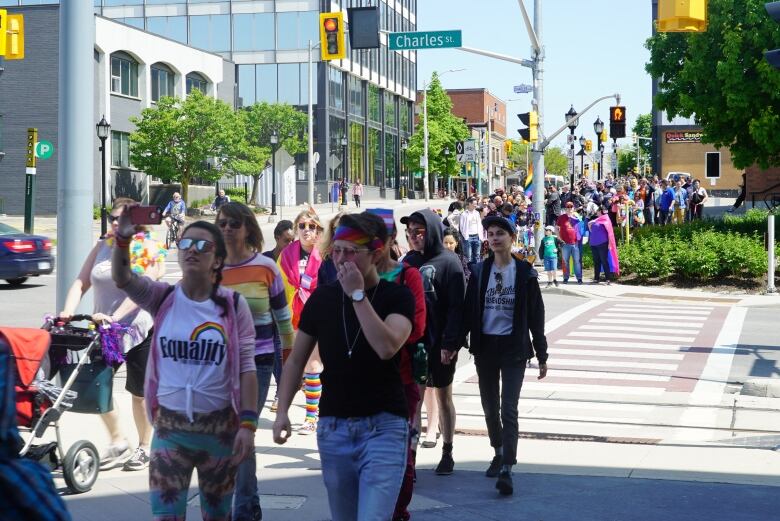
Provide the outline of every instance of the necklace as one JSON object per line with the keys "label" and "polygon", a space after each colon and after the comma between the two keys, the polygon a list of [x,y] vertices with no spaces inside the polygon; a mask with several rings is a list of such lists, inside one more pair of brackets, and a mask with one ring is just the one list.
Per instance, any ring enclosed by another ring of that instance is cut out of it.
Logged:
{"label": "necklace", "polygon": [[[349,339],[346,322],[346,294],[342,292],[342,311],[343,309],[342,318],[345,339],[347,343],[347,350],[348,358],[352,359],[351,358],[353,350],[359,337],[362,332],[362,325],[359,324],[359,327],[356,335],[351,343]],[[373,299],[376,294],[379,283],[374,289],[373,293],[369,299],[369,304],[372,304]]]}

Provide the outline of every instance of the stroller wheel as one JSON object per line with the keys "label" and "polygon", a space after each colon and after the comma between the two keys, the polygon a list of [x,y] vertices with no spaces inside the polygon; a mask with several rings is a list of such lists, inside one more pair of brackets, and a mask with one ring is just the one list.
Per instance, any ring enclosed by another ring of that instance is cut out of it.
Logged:
{"label": "stroller wheel", "polygon": [[99,471],[99,457],[98,452],[94,445],[90,442],[85,440],[80,440],[70,447],[63,461],[63,476],[67,486],[70,491],[77,494],[86,492],[90,490],[97,478]]}

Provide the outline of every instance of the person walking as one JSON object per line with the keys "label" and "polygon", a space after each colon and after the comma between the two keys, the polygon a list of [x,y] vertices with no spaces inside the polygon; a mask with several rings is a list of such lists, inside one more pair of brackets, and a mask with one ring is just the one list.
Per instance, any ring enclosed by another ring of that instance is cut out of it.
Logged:
{"label": "person walking", "polygon": [[[127,373],[125,388],[131,395],[133,417],[138,437],[138,446],[133,452],[121,427],[119,413],[115,407],[100,416],[110,435],[111,443],[100,457],[101,469],[105,470],[120,466],[126,471],[142,470],[148,467],[152,427],[145,414],[144,381],[151,340],[152,316],[146,311],[141,309],[114,284],[111,274],[112,266],[112,249],[116,239],[119,219],[126,207],[138,204],[133,199],[118,198],[113,201],[110,217],[111,229],[107,236],[97,242],[87,257],[77,278],[71,286],[59,316],[67,320],[75,314],[77,306],[86,292],[92,289],[94,295],[93,320],[99,323],[118,323],[129,329],[123,338]],[[134,273],[158,280],[164,275],[166,250],[159,245],[144,228],[133,234],[131,242],[129,267]]]}
{"label": "person walking", "polygon": [[477,209],[476,198],[470,196],[467,200],[467,206],[466,210],[462,212],[459,218],[459,230],[463,241],[465,258],[470,262],[475,263],[479,261],[482,241],[484,235],[481,223],[482,219],[482,215]]}
{"label": "person walking", "polygon": [[[412,251],[404,258],[404,262],[419,269],[426,294],[426,306],[429,310],[426,334],[428,341],[428,369],[427,386],[435,389],[439,412],[439,421],[443,440],[442,457],[435,470],[438,475],[450,475],[454,469],[454,460],[452,454],[455,428],[456,412],[452,397],[452,387],[460,339],[459,330],[462,318],[465,280],[460,261],[454,254],[444,248],[441,236],[443,227],[440,218],[430,210],[424,209],[402,218],[401,223],[407,226],[407,237]],[[478,226],[481,232],[481,219]]]}
{"label": "person walking", "polygon": [[577,228],[580,222],[580,218],[576,215],[573,202],[568,202],[565,206],[565,213],[558,218],[557,223],[559,231],[559,238],[562,243],[563,279],[564,284],[567,284],[570,276],[570,263],[573,263],[575,277],[580,285],[582,282],[582,274],[580,252],[578,245],[578,237]]}
{"label": "person walking", "polygon": [[254,449],[254,435],[257,425],[257,382],[254,358],[255,332],[250,308],[245,298],[237,293],[221,286],[222,270],[228,253],[219,227],[204,221],[196,221],[183,230],[178,251],[178,263],[182,273],[181,279],[175,286],[134,275],[128,266],[130,237],[136,231],[126,206],[120,216],[112,259],[112,277],[117,287],[121,289],[140,307],[154,316],[154,332],[144,385],[148,415],[155,428],[151,449],[149,484],[153,518],[160,521],[185,518],[193,469],[197,469],[202,518],[229,521],[237,467]]}
{"label": "person walking", "polygon": [[[254,323],[255,337],[254,357],[258,387],[257,415],[260,416],[267,398],[275,363],[274,333],[278,331],[282,350],[292,349],[294,337],[290,313],[284,290],[284,284],[277,263],[262,254],[263,236],[254,214],[248,206],[236,202],[223,204],[214,221],[224,235],[227,251],[223,273],[222,285],[240,293],[248,302]],[[254,452],[238,466],[232,516],[233,521],[262,520],[262,512],[257,489],[257,472],[255,452]]]}
{"label": "person walking", "polygon": [[478,375],[480,396],[491,445],[496,452],[486,472],[486,477],[497,478],[496,487],[502,495],[513,495],[512,467],[517,463],[518,427],[518,402],[527,364],[535,355],[539,363],[539,380],[545,378],[547,371],[547,342],[544,330],[545,310],[536,272],[529,263],[513,257],[510,251],[515,240],[515,230],[502,218],[487,217],[483,222],[492,256],[476,265],[467,287],[462,336],[470,335],[470,352],[474,357]]}
{"label": "person walking", "polygon": [[591,249],[594,265],[594,283],[598,284],[600,281],[600,272],[604,272],[607,286],[613,277],[619,275],[619,263],[615,239],[611,221],[608,215],[608,207],[602,207],[600,215],[594,219],[588,222],[589,234],[589,242]]}
{"label": "person walking", "polygon": [[341,204],[346,207],[348,204],[347,200],[347,196],[349,189],[349,185],[345,178],[342,177],[339,184],[339,190],[341,197],[340,205]]}
{"label": "person walking", "polygon": [[226,195],[226,194],[224,189],[220,189],[211,206],[212,211],[218,211],[225,204],[231,202],[230,197]]}
{"label": "person walking", "polygon": [[361,199],[363,195],[363,186],[360,179],[358,179],[353,186],[353,198],[355,202],[357,208],[361,208]]}
{"label": "person walking", "polygon": [[378,216],[365,213],[344,215],[335,233],[331,254],[338,267],[338,283],[318,286],[311,295],[302,312],[294,348],[283,372],[279,406],[273,428],[274,442],[284,444],[292,433],[288,411],[308,359],[318,344],[324,367],[322,378],[324,388],[317,438],[323,480],[327,491],[331,517],[337,521],[389,520],[397,501],[406,466],[408,447],[408,408],[399,368],[399,351],[411,335],[415,312],[414,298],[408,287],[380,279],[377,268],[388,240],[385,224]]}
{"label": "person walking", "polygon": [[660,188],[661,192],[659,204],[659,217],[660,223],[663,227],[671,222],[671,215],[673,208],[675,197],[674,190],[669,185],[667,180],[663,179],[660,183]]}
{"label": "person walking", "polygon": [[700,220],[703,218],[704,210],[704,205],[709,198],[706,189],[701,186],[700,180],[697,179],[693,181],[690,198],[690,211],[692,220]]}
{"label": "person walking", "polygon": [[555,236],[555,227],[550,225],[545,227],[545,235],[540,244],[541,256],[543,260],[545,271],[547,275],[547,289],[553,285],[558,286],[557,275],[559,251],[562,241]]}

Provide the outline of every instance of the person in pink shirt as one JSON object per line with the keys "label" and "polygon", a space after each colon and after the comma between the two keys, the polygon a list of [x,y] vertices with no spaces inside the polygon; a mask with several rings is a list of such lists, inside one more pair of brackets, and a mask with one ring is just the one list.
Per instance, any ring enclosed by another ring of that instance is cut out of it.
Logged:
{"label": "person in pink shirt", "polygon": [[360,180],[358,178],[353,186],[353,197],[357,208],[361,208],[361,199],[363,195],[364,188]]}

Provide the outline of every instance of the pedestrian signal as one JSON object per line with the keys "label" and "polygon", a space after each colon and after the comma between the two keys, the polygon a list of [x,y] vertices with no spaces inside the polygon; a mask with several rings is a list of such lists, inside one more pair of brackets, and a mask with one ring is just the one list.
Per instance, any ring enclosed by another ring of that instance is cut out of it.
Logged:
{"label": "pedestrian signal", "polygon": [[344,20],[342,12],[320,13],[321,57],[323,61],[339,59],[344,59],[346,56]]}
{"label": "pedestrian signal", "polygon": [[517,129],[524,142],[534,142],[538,141],[538,113],[534,111],[529,111],[531,112],[517,114],[522,124],[526,125],[529,128],[521,129]]}
{"label": "pedestrian signal", "polygon": [[615,138],[625,138],[626,116],[626,111],[625,106],[612,106],[610,109],[610,137]]}

